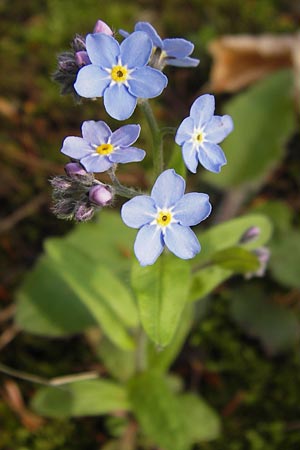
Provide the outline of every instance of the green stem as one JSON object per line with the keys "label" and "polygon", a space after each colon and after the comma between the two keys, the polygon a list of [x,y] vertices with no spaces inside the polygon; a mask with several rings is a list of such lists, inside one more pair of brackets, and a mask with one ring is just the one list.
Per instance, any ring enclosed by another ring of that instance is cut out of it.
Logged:
{"label": "green stem", "polygon": [[140,192],[132,188],[129,188],[121,184],[116,175],[115,174],[116,166],[115,164],[108,172],[109,175],[113,184],[114,189],[116,194],[127,198],[132,198],[138,195],[140,195]]}
{"label": "green stem", "polygon": [[136,372],[142,372],[146,370],[147,366],[147,351],[146,347],[147,341],[147,337],[143,329],[141,327],[138,331],[137,336],[137,345],[136,349],[135,358]]}
{"label": "green stem", "polygon": [[163,158],[163,145],[161,132],[155,117],[148,101],[144,99],[139,101],[139,105],[143,112],[148,123],[149,127],[152,137],[152,144],[153,142],[152,151],[154,175],[156,178],[163,170],[164,163]]}

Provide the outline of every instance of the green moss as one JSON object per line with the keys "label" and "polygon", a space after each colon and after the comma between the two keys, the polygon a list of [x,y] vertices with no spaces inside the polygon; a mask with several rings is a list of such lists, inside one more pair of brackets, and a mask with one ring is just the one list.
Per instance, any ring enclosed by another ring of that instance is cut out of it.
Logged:
{"label": "green moss", "polygon": [[[268,358],[255,339],[246,337],[231,321],[228,304],[230,300],[218,296],[211,305],[209,313],[192,337],[191,342],[193,350],[204,366],[205,376],[199,387],[201,393],[223,416],[223,430],[222,437],[216,441],[201,448],[208,450],[275,450],[293,450],[300,447],[300,432],[296,422],[299,414],[300,359],[299,352],[295,349],[291,348],[289,352],[274,358]],[[211,384],[217,378],[218,383]]]}

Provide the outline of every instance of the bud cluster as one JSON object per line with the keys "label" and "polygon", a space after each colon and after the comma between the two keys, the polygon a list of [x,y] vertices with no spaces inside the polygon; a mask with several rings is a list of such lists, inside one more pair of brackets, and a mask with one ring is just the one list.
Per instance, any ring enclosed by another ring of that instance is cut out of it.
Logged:
{"label": "bud cluster", "polygon": [[61,219],[71,220],[73,219],[79,222],[87,221],[91,219],[96,211],[103,207],[112,204],[113,198],[113,190],[111,186],[102,183],[95,179],[93,173],[87,173],[80,164],[70,162],[65,167],[66,176],[54,176],[50,181],[53,188],[53,212]]}

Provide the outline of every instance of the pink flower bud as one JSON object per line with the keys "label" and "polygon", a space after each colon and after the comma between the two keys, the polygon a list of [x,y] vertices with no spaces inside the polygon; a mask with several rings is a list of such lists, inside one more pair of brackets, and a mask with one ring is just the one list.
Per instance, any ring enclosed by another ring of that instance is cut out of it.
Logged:
{"label": "pink flower bud", "polygon": [[92,186],[90,190],[89,191],[89,197],[90,201],[100,206],[105,206],[111,203],[112,201],[113,195],[111,189],[107,186],[103,184],[99,184]]}
{"label": "pink flower bud", "polygon": [[76,63],[78,66],[82,66],[86,65],[91,64],[91,62],[86,51],[78,51],[75,53],[75,57]]}
{"label": "pink flower bud", "polygon": [[106,23],[101,20],[98,20],[95,25],[93,32],[94,33],[103,33],[111,36],[113,35],[113,31],[111,29]]}
{"label": "pink flower bud", "polygon": [[246,243],[251,242],[258,238],[260,236],[261,232],[260,228],[256,226],[251,226],[253,227],[248,228],[244,234],[242,236],[240,240],[240,243]]}
{"label": "pink flower bud", "polygon": [[83,204],[82,204],[80,205],[79,205],[75,213],[75,220],[79,222],[84,222],[89,220],[93,217],[94,213],[94,207],[90,206],[89,207]]}
{"label": "pink flower bud", "polygon": [[86,176],[87,174],[87,173],[82,166],[78,163],[74,162],[75,163],[69,162],[71,163],[66,164],[64,168],[67,175],[72,178],[72,177],[81,176]]}

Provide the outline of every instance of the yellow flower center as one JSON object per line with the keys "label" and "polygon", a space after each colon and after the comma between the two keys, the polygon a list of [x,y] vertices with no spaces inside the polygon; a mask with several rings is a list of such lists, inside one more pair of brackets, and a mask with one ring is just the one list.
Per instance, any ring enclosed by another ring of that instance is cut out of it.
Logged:
{"label": "yellow flower center", "polygon": [[201,143],[203,140],[203,135],[201,132],[196,134],[195,139],[198,143]]}
{"label": "yellow flower center", "polygon": [[101,155],[107,155],[113,152],[114,146],[108,143],[107,144],[103,144],[99,145],[96,149],[96,152]]}
{"label": "yellow flower center", "polygon": [[168,211],[159,211],[159,212],[156,218],[156,221],[159,226],[168,226],[172,219],[172,216],[170,212]]}
{"label": "yellow flower center", "polygon": [[111,76],[112,80],[118,83],[119,82],[124,82],[127,80],[128,76],[128,71],[126,67],[119,65],[115,65],[111,70]]}

